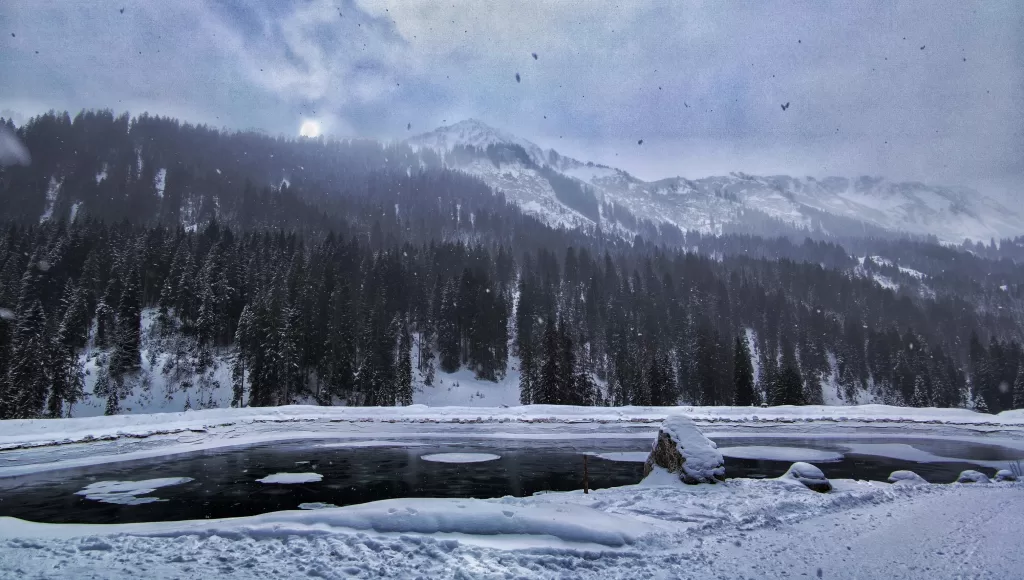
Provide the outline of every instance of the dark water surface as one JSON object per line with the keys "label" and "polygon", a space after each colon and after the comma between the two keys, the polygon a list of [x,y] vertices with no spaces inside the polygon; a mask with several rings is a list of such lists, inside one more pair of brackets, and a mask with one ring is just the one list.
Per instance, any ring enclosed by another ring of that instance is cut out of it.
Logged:
{"label": "dark water surface", "polygon": [[[527,496],[540,491],[566,491],[582,488],[584,453],[649,450],[649,440],[609,439],[565,442],[544,440],[432,441],[425,445],[405,446],[400,440],[387,447],[338,447],[329,442],[280,442],[54,471],[0,479],[0,515],[42,522],[108,523],[216,518],[252,515],[280,510],[298,509],[299,504],[319,502],[341,506],[398,497],[476,497]],[[992,476],[994,462],[1019,458],[1021,453],[990,445],[932,440],[899,440],[931,454],[964,459],[924,463],[847,452],[843,461],[816,463],[828,477],[883,480],[895,469],[911,469],[932,482],[951,482],[963,469],[977,469]],[[147,495],[166,501],[134,505],[119,505],[88,499],[74,493],[93,483],[104,481],[129,481],[189,476],[192,482],[160,488]],[[638,483],[642,476],[642,463],[615,461],[588,457],[588,478],[591,489]],[[800,447],[845,452],[844,440],[741,437],[719,440],[720,447],[739,446]],[[792,462],[726,458],[727,477],[775,477],[784,473]],[[422,455],[453,452],[498,454],[500,459],[476,463],[451,464],[425,461]],[[324,476],[321,482],[285,485],[262,484],[256,480],[278,472],[314,472]],[[891,443],[886,440],[857,439],[855,443]]]}

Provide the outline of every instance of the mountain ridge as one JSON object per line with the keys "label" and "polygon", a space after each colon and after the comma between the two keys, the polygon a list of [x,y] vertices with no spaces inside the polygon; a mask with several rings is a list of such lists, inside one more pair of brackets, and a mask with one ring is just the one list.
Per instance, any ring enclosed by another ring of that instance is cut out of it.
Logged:
{"label": "mountain ridge", "polygon": [[[605,229],[636,233],[636,220],[718,235],[773,219],[795,229],[831,234],[874,233],[867,230],[935,237],[942,242],[959,243],[966,239],[981,241],[1024,234],[1024,216],[970,187],[927,184],[919,181],[894,182],[877,176],[802,178],[785,175],[758,176],[737,171],[727,175],[691,179],[677,175],[647,182],[621,169],[574,159],[472,118],[406,139],[405,143],[415,148],[427,148],[445,156],[445,164],[477,176],[493,188],[501,190],[525,210],[554,225],[584,227],[600,225]],[[597,220],[561,199],[550,181],[550,170],[590,190],[602,212]],[[521,148],[529,162],[511,156],[499,161],[494,150]],[[628,214],[622,222],[614,218],[615,208]],[[469,149],[489,154],[476,156],[463,154]]]}

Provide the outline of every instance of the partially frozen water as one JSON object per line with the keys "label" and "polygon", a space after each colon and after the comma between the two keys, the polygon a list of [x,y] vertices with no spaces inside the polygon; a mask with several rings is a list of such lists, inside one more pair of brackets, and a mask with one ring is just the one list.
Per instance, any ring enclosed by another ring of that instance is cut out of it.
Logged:
{"label": "partially frozen water", "polygon": [[[637,483],[641,478],[649,439],[612,438],[579,440],[527,439],[372,441],[357,441],[352,444],[320,441],[280,442],[51,471],[0,479],[0,514],[41,522],[109,523],[235,517],[281,510],[324,508],[398,497],[478,497],[525,496],[538,492],[582,489],[585,454],[590,488],[600,488]],[[812,455],[833,460],[817,464],[828,477],[885,480],[893,470],[910,469],[932,482],[949,483],[964,469],[975,469],[991,476],[1010,461],[1021,458],[1022,452],[992,445],[935,439],[829,439],[733,436],[717,440],[726,454],[726,477],[778,477],[792,464],[787,458]],[[81,491],[119,491],[123,488],[153,490],[133,497],[155,498],[144,503],[128,501],[109,504]],[[120,482],[118,489],[106,489],[102,482]],[[174,481],[175,485],[157,486],[153,482]],[[266,484],[287,479],[287,484]],[[740,448],[732,455],[728,447]]]}

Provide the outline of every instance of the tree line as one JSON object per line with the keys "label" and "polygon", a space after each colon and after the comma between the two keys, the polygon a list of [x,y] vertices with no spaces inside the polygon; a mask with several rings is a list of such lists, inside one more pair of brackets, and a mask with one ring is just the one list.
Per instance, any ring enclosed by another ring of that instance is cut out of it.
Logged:
{"label": "tree line", "polygon": [[277,405],[310,399],[320,404],[390,405],[411,403],[415,385],[431,386],[436,373],[468,368],[481,380],[501,380],[517,358],[522,403],[595,405],[748,404],[822,403],[821,379],[830,378],[851,397],[861,389],[888,403],[921,406],[969,406],[996,411],[1021,405],[1024,354],[1017,339],[990,335],[983,344],[976,320],[962,359],[955,336],[943,335],[943,313],[933,305],[925,308],[868,282],[811,264],[735,257],[720,260],[643,244],[626,251],[596,255],[586,248],[515,250],[500,243],[432,242],[376,246],[361,236],[309,235],[283,230],[238,230],[214,221],[197,230],[87,220],[6,226],[0,239],[0,365],[0,412],[6,417],[65,416],[84,392],[82,351],[103,353],[94,395],[105,397],[111,414],[139,383],[142,313],[152,312],[154,338],[148,356],[162,361],[161,370],[184,388],[204,375],[217,356],[231,361],[234,405]]}

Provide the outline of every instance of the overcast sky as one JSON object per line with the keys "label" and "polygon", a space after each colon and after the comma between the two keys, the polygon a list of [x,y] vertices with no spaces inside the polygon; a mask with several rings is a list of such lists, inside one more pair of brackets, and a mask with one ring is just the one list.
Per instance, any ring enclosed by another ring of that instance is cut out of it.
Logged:
{"label": "overcast sky", "polygon": [[361,0],[294,2],[267,0],[261,2],[9,0],[0,4],[0,115],[20,119],[50,109],[110,108],[135,114],[147,111],[214,125],[295,135],[305,119],[317,119],[328,135],[397,139],[472,116],[566,154],[618,166],[649,179],[678,175],[694,177],[738,171],[822,176],[871,174],[937,183],[1016,183],[1024,169],[1024,4],[1018,0],[822,1],[753,2],[695,1],[645,2],[462,0],[447,3]]}

